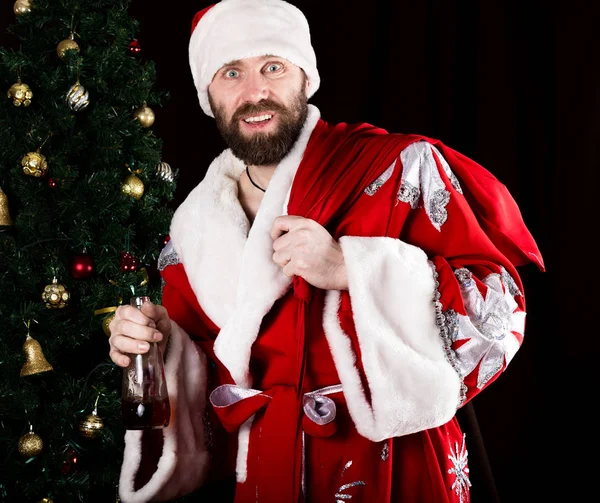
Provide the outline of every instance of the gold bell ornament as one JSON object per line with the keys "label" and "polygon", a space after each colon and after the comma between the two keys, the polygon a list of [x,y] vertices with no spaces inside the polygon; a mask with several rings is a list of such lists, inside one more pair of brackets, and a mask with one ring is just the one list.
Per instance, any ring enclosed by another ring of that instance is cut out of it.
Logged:
{"label": "gold bell ornament", "polygon": [[41,296],[47,308],[63,309],[67,305],[70,298],[70,294],[64,285],[59,283],[56,277],[54,276],[52,284],[46,285]]}
{"label": "gold bell ornament", "polygon": [[52,365],[47,360],[42,350],[40,343],[28,333],[26,337],[26,340],[23,346],[23,353],[25,354],[26,362],[21,368],[20,375],[22,377],[30,375],[37,374],[47,371],[53,370]]}
{"label": "gold bell ornament", "polygon": [[64,60],[68,51],[74,51],[78,53],[80,52],[79,45],[75,42],[74,38],[74,34],[72,31],[69,38],[62,40],[57,46],[56,50],[57,54],[60,58]]}
{"label": "gold bell ornament", "polygon": [[33,97],[33,93],[29,86],[21,81],[20,77],[17,83],[13,84],[9,89],[7,93],[7,97],[12,100],[14,106],[18,107],[22,106],[27,107],[31,105],[31,101]]}
{"label": "gold bell ornament", "polygon": [[33,432],[33,428],[30,423],[30,431],[24,435],[20,437],[18,444],[18,450],[21,455],[27,458],[37,456],[42,451],[43,447],[43,442],[41,438],[37,434]]}
{"label": "gold bell ornament", "polygon": [[145,128],[150,127],[154,123],[155,119],[155,114],[153,110],[144,103],[143,106],[136,109],[133,114],[134,119],[138,120],[139,123]]}
{"label": "gold bell ornament", "polygon": [[79,430],[82,435],[87,438],[93,439],[102,431],[104,427],[104,423],[102,419],[98,416],[97,411],[97,406],[99,395],[97,396],[93,412],[85,416],[83,420],[79,423]]}
{"label": "gold bell ornament", "polygon": [[8,199],[6,195],[0,187],[0,226],[11,226],[13,223],[9,213],[8,203]]}
{"label": "gold bell ornament", "polygon": [[41,149],[38,148],[35,152],[29,152],[22,158],[21,163],[23,171],[26,175],[32,176],[38,178],[43,176],[47,172],[48,168],[48,164],[45,156],[41,153]]}
{"label": "gold bell ornament", "polygon": [[13,6],[13,10],[16,15],[20,15],[25,14],[30,12],[32,7],[32,3],[31,0],[16,0]]}

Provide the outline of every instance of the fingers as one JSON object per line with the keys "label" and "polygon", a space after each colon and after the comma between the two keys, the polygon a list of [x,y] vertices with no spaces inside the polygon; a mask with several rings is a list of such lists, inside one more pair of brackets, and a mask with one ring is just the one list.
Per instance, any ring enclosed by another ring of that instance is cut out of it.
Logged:
{"label": "fingers", "polygon": [[162,334],[165,340],[169,337],[171,329],[171,322],[166,309],[164,306],[159,305],[149,302],[142,305],[141,312],[148,317],[153,320],[156,327]]}
{"label": "fingers", "polygon": [[291,215],[283,215],[275,218],[270,233],[272,240],[274,241],[282,235],[288,232],[292,231],[302,225],[309,220],[303,217]]}
{"label": "fingers", "polygon": [[147,352],[149,348],[149,343],[162,341],[165,336],[157,329],[157,325],[166,326],[168,317],[163,306],[153,306],[162,308],[156,309],[144,306],[148,313],[157,316],[156,321],[132,306],[120,306],[115,313],[115,317],[109,325],[111,335],[109,339],[110,348],[109,357],[118,365],[123,367],[128,366],[130,359],[126,354],[141,354]]}

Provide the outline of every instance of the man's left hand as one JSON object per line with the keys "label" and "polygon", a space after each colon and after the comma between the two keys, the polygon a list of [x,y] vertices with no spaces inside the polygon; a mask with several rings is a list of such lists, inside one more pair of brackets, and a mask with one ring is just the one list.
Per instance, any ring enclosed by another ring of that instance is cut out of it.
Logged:
{"label": "man's left hand", "polygon": [[315,287],[326,290],[348,290],[347,272],[341,247],[324,227],[313,220],[297,216],[279,216],[274,221],[271,231],[271,237],[273,241],[273,259],[275,263],[282,267],[284,274],[290,277],[296,275],[301,277]]}

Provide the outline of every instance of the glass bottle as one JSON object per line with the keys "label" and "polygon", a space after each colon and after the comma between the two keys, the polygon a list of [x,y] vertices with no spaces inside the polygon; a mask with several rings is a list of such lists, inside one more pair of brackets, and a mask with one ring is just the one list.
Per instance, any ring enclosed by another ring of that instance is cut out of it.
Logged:
{"label": "glass bottle", "polygon": [[[130,430],[159,429],[168,426],[170,418],[170,407],[167,389],[162,352],[156,342],[151,342],[149,350],[143,354],[129,354],[130,364],[123,372],[122,389],[122,417],[125,429]],[[151,300],[148,296],[131,297],[130,304],[140,309],[143,304]]]}

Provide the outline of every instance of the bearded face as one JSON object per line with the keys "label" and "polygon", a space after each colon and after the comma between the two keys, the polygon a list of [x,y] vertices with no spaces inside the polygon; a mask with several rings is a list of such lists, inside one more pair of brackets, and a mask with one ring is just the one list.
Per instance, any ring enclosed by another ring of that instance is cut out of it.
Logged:
{"label": "bearded face", "polygon": [[[306,77],[303,72],[301,85],[285,104],[269,98],[253,103],[246,102],[237,108],[229,120],[224,105],[216,104],[209,92],[209,101],[220,133],[233,154],[246,164],[256,166],[278,164],[289,152],[297,140],[307,116],[308,112],[306,93]],[[276,116],[277,120],[276,128],[268,132],[262,132],[259,123],[270,120],[269,114]],[[256,132],[251,129],[256,122]],[[242,131],[243,121],[246,125]]]}

